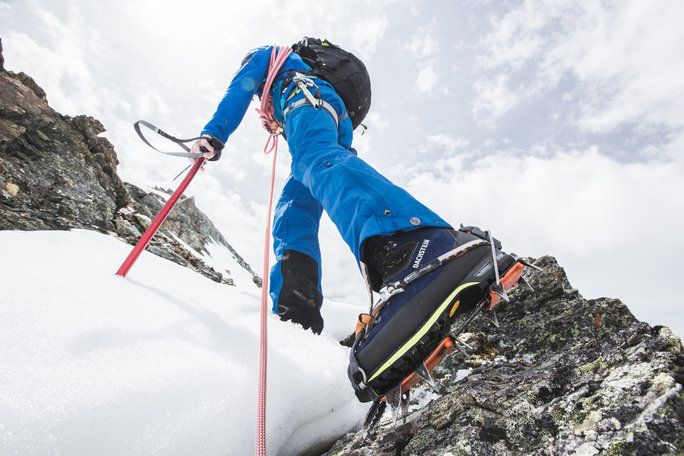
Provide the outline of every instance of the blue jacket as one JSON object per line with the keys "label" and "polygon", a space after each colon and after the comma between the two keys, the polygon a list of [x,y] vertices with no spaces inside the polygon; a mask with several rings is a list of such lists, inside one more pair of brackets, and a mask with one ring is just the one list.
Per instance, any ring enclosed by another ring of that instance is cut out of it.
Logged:
{"label": "blue jacket", "polygon": [[[261,97],[269,65],[270,57],[273,46],[263,46],[250,51],[244,59],[240,68],[233,78],[215,113],[203,129],[202,134],[213,136],[219,139],[225,144],[230,135],[236,130],[243,118],[255,94]],[[282,113],[286,96],[282,96],[283,91],[289,87],[282,87],[283,80],[290,72],[311,70],[310,66],[305,63],[298,54],[292,53],[283,64],[273,84],[271,91],[276,119],[282,123]],[[328,84],[323,81],[317,80],[324,84]]]}

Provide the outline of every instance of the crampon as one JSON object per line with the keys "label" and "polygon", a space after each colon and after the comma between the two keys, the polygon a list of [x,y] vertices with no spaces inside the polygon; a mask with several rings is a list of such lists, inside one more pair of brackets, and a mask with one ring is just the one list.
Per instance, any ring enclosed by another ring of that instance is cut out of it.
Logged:
{"label": "crampon", "polygon": [[[435,386],[432,371],[444,358],[456,349],[463,351],[464,344],[458,338],[476,316],[483,314],[492,324],[499,326],[494,308],[502,301],[509,301],[508,292],[520,285],[531,288],[522,276],[525,267],[538,268],[513,254],[501,252],[501,244],[488,233],[474,227],[462,227],[459,231],[460,245],[396,283],[386,285],[378,302],[372,305],[368,314],[361,314],[357,323],[356,336],[350,355],[348,374],[359,400],[374,402],[366,417],[365,426],[368,431],[378,423],[388,404],[392,408],[395,425],[401,410],[404,422],[407,416],[411,388],[423,381]],[[395,312],[391,318],[405,320],[391,326],[385,321],[384,332],[374,331],[374,327],[384,316],[383,311],[393,296],[410,288],[411,283],[428,274],[437,274],[439,270],[442,274],[435,280],[437,292],[415,296],[407,313]],[[446,286],[438,280],[451,282]],[[426,304],[425,295],[432,301]]]}

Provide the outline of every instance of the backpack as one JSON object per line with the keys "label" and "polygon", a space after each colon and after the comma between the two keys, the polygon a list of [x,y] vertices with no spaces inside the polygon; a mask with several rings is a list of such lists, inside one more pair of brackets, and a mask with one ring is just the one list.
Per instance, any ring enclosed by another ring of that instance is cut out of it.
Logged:
{"label": "backpack", "polygon": [[362,61],[352,54],[325,40],[306,37],[292,46],[292,50],[300,56],[305,63],[312,67],[311,74],[324,80],[331,84],[342,99],[346,108],[354,129],[362,122],[369,110],[371,102],[371,89],[370,78],[366,68]]}

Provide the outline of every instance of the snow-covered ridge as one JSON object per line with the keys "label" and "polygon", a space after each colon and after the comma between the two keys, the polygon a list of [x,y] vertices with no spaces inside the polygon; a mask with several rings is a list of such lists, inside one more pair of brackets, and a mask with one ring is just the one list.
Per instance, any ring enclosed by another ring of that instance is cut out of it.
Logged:
{"label": "snow-covered ridge", "polygon": [[[245,455],[253,452],[258,348],[258,291],[257,287],[232,287],[217,283],[145,251],[126,279],[114,275],[115,268],[131,247],[113,238],[89,230],[28,232],[0,231],[0,248],[4,259],[0,277],[0,454],[219,455]],[[346,379],[347,350],[326,332],[320,337],[271,316],[269,332],[268,441],[270,455],[292,454],[329,442],[358,425],[365,408],[357,402]],[[335,303],[328,310],[329,319],[335,320]]]}

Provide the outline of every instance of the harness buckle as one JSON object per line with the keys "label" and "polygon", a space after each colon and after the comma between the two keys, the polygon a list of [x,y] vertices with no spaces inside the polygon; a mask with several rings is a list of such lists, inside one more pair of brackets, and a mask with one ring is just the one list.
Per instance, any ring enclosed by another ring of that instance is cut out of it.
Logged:
{"label": "harness buckle", "polygon": [[296,73],[293,78],[293,81],[302,92],[311,105],[316,109],[320,108],[323,104],[323,100],[314,96],[309,89],[309,87],[314,87],[318,90],[319,88],[315,82],[309,77],[300,73]]}
{"label": "harness buckle", "polygon": [[[304,95],[305,98],[294,102],[285,107],[283,111],[283,116],[286,118],[290,112],[308,103],[315,109],[323,108],[325,110],[331,115],[337,128],[339,128],[340,119],[334,107],[320,96],[320,87],[314,82],[312,78],[301,73],[295,73],[292,77],[292,81],[296,86]],[[316,96],[314,96],[309,89],[311,87],[316,87]],[[342,119],[346,118],[347,114],[346,112]]]}

